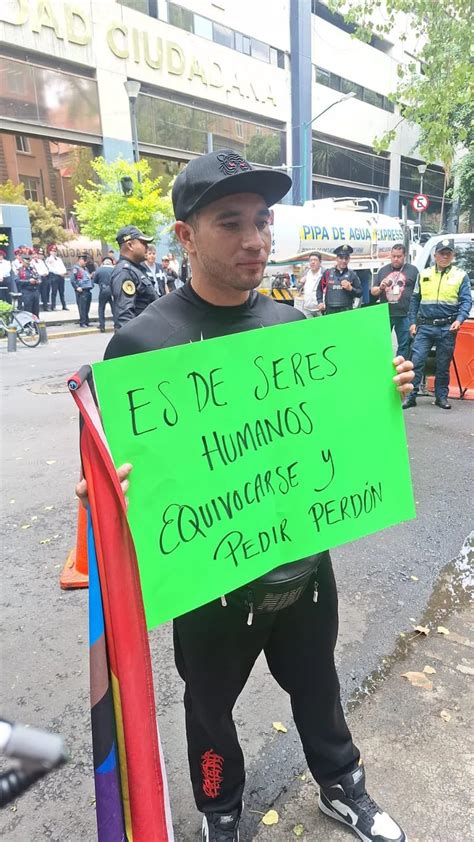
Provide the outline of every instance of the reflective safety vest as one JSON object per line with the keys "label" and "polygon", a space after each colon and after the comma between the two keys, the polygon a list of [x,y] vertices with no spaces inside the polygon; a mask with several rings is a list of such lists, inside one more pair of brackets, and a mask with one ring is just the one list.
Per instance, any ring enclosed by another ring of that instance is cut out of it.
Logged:
{"label": "reflective safety vest", "polygon": [[453,265],[442,273],[434,266],[420,273],[419,290],[421,297],[421,305],[442,303],[455,305],[459,303],[459,291],[466,273],[465,271]]}

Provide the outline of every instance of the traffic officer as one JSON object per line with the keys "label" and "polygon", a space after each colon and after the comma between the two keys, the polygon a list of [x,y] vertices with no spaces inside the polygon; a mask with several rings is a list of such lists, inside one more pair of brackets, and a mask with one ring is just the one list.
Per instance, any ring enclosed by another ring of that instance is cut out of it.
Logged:
{"label": "traffic officer", "polygon": [[89,313],[92,297],[93,281],[91,275],[86,267],[86,263],[89,259],[89,255],[85,253],[79,256],[76,264],[73,266],[70,279],[75,292],[79,311],[79,315],[80,327],[89,327]]}
{"label": "traffic officer", "polygon": [[145,310],[147,306],[159,297],[152,280],[142,264],[145,259],[148,245],[154,239],[145,235],[134,225],[122,227],[118,232],[116,238],[120,248],[120,257],[111,275],[111,286],[114,305],[114,320],[117,330]]}
{"label": "traffic officer", "polygon": [[40,291],[41,280],[37,271],[31,264],[31,257],[28,255],[21,255],[21,265],[18,270],[17,283],[19,291],[22,293],[23,309],[39,317]]}
{"label": "traffic officer", "polygon": [[412,297],[409,313],[410,333],[415,337],[412,349],[412,359],[415,371],[414,388],[403,404],[404,409],[415,406],[418,392],[427,358],[432,346],[436,347],[435,405],[446,410],[452,408],[448,401],[449,381],[449,367],[453,357],[457,332],[463,322],[469,315],[472,303],[469,277],[463,270],[453,265],[454,255],[454,240],[445,237],[437,243],[435,250],[435,265],[421,272]]}
{"label": "traffic officer", "polygon": [[317,290],[317,300],[319,305],[323,305],[321,308],[326,315],[352,309],[354,299],[361,296],[362,292],[360,281],[356,273],[348,268],[349,260],[354,248],[345,243],[334,250],[336,257],[336,265],[324,272]]}

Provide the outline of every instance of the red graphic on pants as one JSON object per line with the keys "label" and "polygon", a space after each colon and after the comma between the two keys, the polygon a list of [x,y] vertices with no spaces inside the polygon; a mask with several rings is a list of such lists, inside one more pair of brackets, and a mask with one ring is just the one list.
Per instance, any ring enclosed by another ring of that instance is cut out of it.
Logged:
{"label": "red graphic on pants", "polygon": [[223,767],[224,761],[222,757],[215,753],[213,749],[210,749],[201,756],[201,766],[203,781],[203,791],[207,797],[213,799],[219,795],[223,778]]}

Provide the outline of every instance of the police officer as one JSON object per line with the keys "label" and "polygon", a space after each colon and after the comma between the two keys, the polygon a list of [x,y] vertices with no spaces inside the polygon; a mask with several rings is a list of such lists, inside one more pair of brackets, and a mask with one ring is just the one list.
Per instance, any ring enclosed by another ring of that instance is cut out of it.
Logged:
{"label": "police officer", "polygon": [[93,280],[99,287],[98,311],[99,323],[99,328],[101,332],[105,332],[105,307],[108,302],[113,316],[113,303],[111,287],[111,277],[114,267],[113,261],[109,257],[105,257],[101,265],[94,274]]}
{"label": "police officer", "polygon": [[86,267],[86,263],[90,257],[86,253],[79,256],[76,264],[73,266],[71,274],[71,283],[75,291],[79,312],[80,327],[84,328],[89,326],[89,313],[92,296],[93,283],[91,275]]}
{"label": "police officer", "polygon": [[148,245],[154,239],[145,235],[134,225],[121,228],[118,232],[116,238],[120,248],[120,257],[111,275],[111,286],[114,305],[114,322],[117,330],[142,312],[151,303],[159,297],[152,280],[149,276],[146,269],[142,264],[145,259]]}
{"label": "police officer", "polygon": [[40,291],[41,280],[37,271],[31,264],[31,258],[28,254],[21,257],[21,265],[18,271],[17,283],[19,290],[22,294],[23,306],[24,310],[30,312],[39,317]]}
{"label": "police officer", "polygon": [[427,357],[432,346],[436,347],[435,405],[446,410],[452,408],[448,401],[449,381],[449,369],[454,351],[457,332],[463,322],[469,315],[472,302],[469,278],[465,271],[453,265],[454,255],[454,240],[445,237],[437,243],[435,250],[435,265],[421,272],[412,297],[409,313],[410,333],[415,337],[412,350],[412,360],[414,365],[415,375],[413,392],[406,398],[403,404],[404,409],[415,406],[417,394],[419,389]]}
{"label": "police officer", "polygon": [[352,309],[354,299],[361,296],[362,292],[360,281],[356,273],[348,268],[349,259],[353,251],[351,246],[344,244],[333,250],[336,257],[336,265],[324,272],[317,290],[317,301],[326,315]]}

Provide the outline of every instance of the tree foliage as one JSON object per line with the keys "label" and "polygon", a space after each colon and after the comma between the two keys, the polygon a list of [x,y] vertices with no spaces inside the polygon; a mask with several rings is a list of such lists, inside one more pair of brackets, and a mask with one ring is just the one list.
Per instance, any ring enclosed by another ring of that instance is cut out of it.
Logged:
{"label": "tree foliage", "polygon": [[16,186],[10,179],[0,185],[0,203],[9,204],[21,204],[26,205],[26,200],[24,194],[24,186],[21,182]]}
{"label": "tree foliage", "polygon": [[269,166],[278,166],[281,162],[281,148],[279,135],[260,135],[254,134],[246,146],[245,155],[250,161]]}
{"label": "tree foliage", "polygon": [[10,180],[0,185],[0,203],[26,205],[28,209],[33,245],[44,247],[50,242],[61,243],[71,238],[71,234],[65,230],[62,210],[50,199],[46,198],[43,203],[25,198],[23,184],[16,185]]}
{"label": "tree foliage", "polygon": [[26,199],[31,227],[33,245],[45,248],[50,243],[62,243],[70,239],[72,235],[64,227],[62,210],[58,208],[52,200],[46,198],[44,204],[40,202]]}
{"label": "tree foliage", "polygon": [[[420,128],[419,152],[428,163],[440,159],[449,173],[458,145],[470,148],[473,138],[474,100],[474,80],[472,58],[472,0],[446,0],[440,4],[431,0],[368,0],[331,0],[331,10],[341,13],[346,21],[355,25],[355,36],[367,42],[374,35],[392,40],[394,33],[400,33],[401,14],[406,16],[406,29],[410,34],[396,35],[404,42],[410,36],[410,52],[414,57],[410,62],[398,66],[399,84],[391,97],[400,107],[403,118]],[[379,149],[387,149],[396,134],[392,129],[379,139],[377,144]]]}
{"label": "tree foliage", "polygon": [[[171,199],[162,195],[160,178],[150,179],[150,167],[147,161],[143,159],[137,164],[128,162],[120,158],[110,164],[102,157],[98,157],[89,163],[97,177],[97,182],[89,179],[86,186],[77,184],[76,191],[79,197],[75,203],[75,212],[81,226],[81,232],[93,239],[99,239],[110,243],[114,241],[118,229],[127,225],[135,225],[145,233],[154,235],[157,226],[172,219]],[[125,195],[122,183],[123,178],[128,179],[131,188],[129,195]]]}

